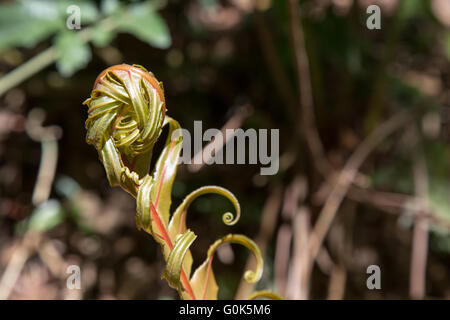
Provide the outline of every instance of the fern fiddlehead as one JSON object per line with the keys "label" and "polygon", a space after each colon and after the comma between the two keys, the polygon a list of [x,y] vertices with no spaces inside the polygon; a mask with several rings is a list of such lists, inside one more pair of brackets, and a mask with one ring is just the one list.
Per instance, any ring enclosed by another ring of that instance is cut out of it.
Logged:
{"label": "fern fiddlehead", "polygon": [[[256,270],[246,270],[244,279],[249,282],[259,281],[263,268],[261,254],[256,244],[246,236],[230,234],[216,241],[209,249],[206,259],[190,277],[193,260],[189,249],[197,236],[186,227],[186,213],[190,204],[199,196],[210,193],[218,194],[225,197],[234,205],[236,213],[227,212],[221,217],[226,225],[234,225],[240,217],[240,206],[234,195],[226,189],[215,186],[205,186],[190,193],[172,215],[170,211],[172,186],[174,181],[182,145],[182,138],[178,122],[167,115],[163,87],[153,74],[140,66],[123,64],[110,67],[102,72],[96,80],[90,98],[83,103],[88,106],[87,132],[86,141],[97,149],[111,186],[119,186],[136,198],[137,205],[136,220],[137,228],[142,229],[153,237],[161,246],[166,263],[163,276],[171,286],[178,290],[182,299],[217,299],[218,288],[212,270],[212,263],[214,252],[223,242],[239,243],[252,251],[258,260]],[[159,155],[154,168],[150,168],[151,159],[154,146],[165,126],[170,129],[163,149]]]}

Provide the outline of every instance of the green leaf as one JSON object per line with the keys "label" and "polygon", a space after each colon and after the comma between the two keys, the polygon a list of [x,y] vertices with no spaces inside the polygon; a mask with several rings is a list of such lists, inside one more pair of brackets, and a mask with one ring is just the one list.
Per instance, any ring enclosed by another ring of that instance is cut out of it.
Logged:
{"label": "green leaf", "polygon": [[[138,191],[136,200],[137,206],[136,223],[138,230],[143,229],[148,233],[153,235],[153,226],[152,221],[150,204],[152,200],[151,197],[151,188],[153,187],[154,181],[150,175],[146,175],[143,179],[141,183]],[[156,241],[160,241],[160,239],[155,238]]]}
{"label": "green leaf", "polygon": [[63,25],[62,21],[58,17],[57,9],[46,1],[20,1],[2,5],[0,8],[0,51],[18,46],[32,47],[60,29]]}
{"label": "green leaf", "polygon": [[236,211],[235,217],[231,212],[227,212],[223,214],[222,219],[225,224],[230,226],[235,224],[239,220],[240,216],[240,206],[238,201],[232,193],[226,189],[218,186],[204,186],[199,188],[192,192],[187,196],[176,210],[173,215],[169,225],[169,234],[172,238],[184,231],[186,218],[186,213],[191,203],[197,198],[202,195],[209,194],[217,194],[221,195],[230,200],[234,207]]}
{"label": "green leaf", "polygon": [[108,180],[111,186],[119,185],[120,181],[121,172],[123,165],[120,156],[117,151],[111,137],[106,142],[101,150],[101,155],[100,153],[101,160],[105,168]]}
{"label": "green leaf", "polygon": [[201,6],[206,7],[204,8],[208,8],[213,7],[218,5],[218,0],[200,0],[199,2]]}
{"label": "green leaf", "polygon": [[64,20],[66,20],[68,16],[67,11],[67,7],[74,4],[80,7],[81,17],[81,24],[85,24],[97,22],[100,18],[100,14],[95,3],[92,1],[75,1],[70,0],[68,1],[57,1],[59,4],[60,12],[63,11]]}
{"label": "green leaf", "polygon": [[[183,201],[174,213],[170,221],[168,229],[169,236],[173,242],[178,235],[184,233],[186,229],[186,213],[191,203],[199,196],[213,193],[222,195],[231,201],[235,208],[236,212],[235,216],[229,212],[223,213],[223,222],[228,225],[233,225],[240,219],[240,207],[238,202],[234,195],[229,191],[221,187],[215,186],[204,186],[190,193]],[[188,251],[185,258],[183,267],[188,278],[190,276],[193,260],[191,252]]]}
{"label": "green leaf", "polygon": [[[216,300],[217,298],[218,287],[212,269],[212,261],[215,252],[219,246],[225,243],[235,243],[243,245],[253,253],[256,259],[256,270],[247,270],[244,275],[245,280],[250,283],[254,283],[260,280],[263,270],[263,261],[261,253],[255,242],[243,235],[234,234],[230,234],[218,240],[213,244],[210,247],[207,254],[207,258],[195,271],[190,281],[192,289],[196,298],[199,299]],[[184,293],[182,298],[189,299],[189,297]]]}
{"label": "green leaf", "polygon": [[[146,175],[142,180],[137,195],[137,212],[136,221],[138,229],[142,228],[152,235],[154,230],[159,228],[152,219],[150,209],[151,203],[153,203],[159,218],[166,228],[169,222],[171,199],[172,186],[175,178],[182,145],[181,133],[177,135],[174,135],[175,130],[180,129],[179,123],[166,115],[164,125],[169,124],[169,133],[164,147],[155,166],[152,176]],[[163,251],[166,257],[169,255],[168,246]],[[157,237],[154,239],[162,244],[162,240]],[[175,236],[170,240],[175,241]],[[191,257],[186,260],[190,261]]]}
{"label": "green leaf", "polygon": [[28,224],[28,231],[43,233],[59,225],[64,219],[64,212],[58,200],[51,199],[41,204],[33,211]]}
{"label": "green leaf", "polygon": [[77,36],[76,32],[65,31],[58,34],[55,40],[55,47],[57,51],[58,58],[56,64],[59,71],[62,75],[68,77],[72,75],[77,71],[87,66],[87,65],[91,59],[91,50],[88,44],[87,44]]}
{"label": "green leaf", "polygon": [[152,46],[163,49],[168,48],[171,44],[171,38],[169,30],[163,19],[151,6],[146,3],[138,4],[128,6],[124,13],[120,15],[116,18],[117,28],[119,31],[129,33]]}
{"label": "green leaf", "polygon": [[[164,126],[169,123],[169,131],[164,148],[159,157],[153,173],[153,179],[155,182],[154,187],[151,192],[152,193],[151,198],[153,199],[155,206],[162,221],[167,226],[169,222],[172,186],[176,175],[179,158],[182,146],[182,141],[181,132],[176,130],[181,128],[178,122],[171,118],[166,116],[164,120]],[[176,136],[172,137],[175,132],[180,133]]]}
{"label": "green leaf", "polygon": [[273,300],[283,300],[283,298],[275,293],[267,290],[263,290],[261,291],[257,291],[251,294],[247,299],[248,300],[254,300],[258,298],[265,298]]}
{"label": "green leaf", "polygon": [[[32,47],[59,31],[66,30],[66,20],[69,16],[67,9],[69,6],[74,4],[73,1],[28,0],[27,0],[23,0],[0,5],[0,51],[19,46]],[[98,20],[98,11],[93,3],[86,1],[77,1],[76,4],[80,9],[81,15],[81,23],[89,23]]]}
{"label": "green leaf", "polygon": [[108,45],[114,38],[116,34],[116,32],[109,27],[104,24],[100,23],[101,24],[94,25],[91,30],[91,39],[93,44],[97,47],[104,47]]}
{"label": "green leaf", "polygon": [[180,289],[180,280],[181,272],[184,260],[189,248],[197,237],[192,231],[188,230],[182,235],[178,237],[176,242],[167,259],[167,264],[164,273],[163,278],[166,278],[170,286],[174,288]]}
{"label": "green leaf", "polygon": [[69,176],[64,175],[60,175],[56,180],[54,186],[57,193],[62,196],[66,198],[73,198],[80,193],[82,189],[80,185],[72,178]]}
{"label": "green leaf", "polygon": [[413,19],[416,15],[423,13],[425,10],[424,1],[420,0],[410,0],[404,1],[405,0],[401,1],[400,2],[398,9],[398,13],[397,13],[399,18],[405,21]]}
{"label": "green leaf", "polygon": [[101,3],[101,10],[103,14],[107,16],[112,14],[118,11],[119,8],[121,8],[120,3],[118,0],[103,0]]}
{"label": "green leaf", "polygon": [[[450,195],[450,186],[448,182],[442,179],[433,178],[435,179],[431,179],[429,197],[430,206],[432,211],[439,217],[445,220],[450,221],[450,205],[449,201]],[[432,226],[431,230],[433,231],[442,232],[442,228],[438,225],[431,223]]]}
{"label": "green leaf", "polygon": [[[212,262],[212,257],[205,260],[196,270],[191,278],[190,283],[196,299],[207,300],[217,300],[218,286],[211,266]],[[184,300],[191,300],[191,298],[183,291],[182,296]]]}

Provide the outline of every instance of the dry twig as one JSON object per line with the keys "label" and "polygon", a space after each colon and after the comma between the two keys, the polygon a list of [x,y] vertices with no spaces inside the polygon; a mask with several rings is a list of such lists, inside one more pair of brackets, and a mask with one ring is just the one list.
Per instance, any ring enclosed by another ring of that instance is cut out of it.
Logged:
{"label": "dry twig", "polygon": [[315,260],[338,209],[356,176],[360,167],[371,152],[388,136],[401,127],[406,124],[409,119],[406,113],[401,112],[383,123],[368,136],[360,145],[350,157],[341,171],[338,177],[337,181],[327,199],[320,213],[311,235],[309,243],[309,253],[311,257],[311,263]]}

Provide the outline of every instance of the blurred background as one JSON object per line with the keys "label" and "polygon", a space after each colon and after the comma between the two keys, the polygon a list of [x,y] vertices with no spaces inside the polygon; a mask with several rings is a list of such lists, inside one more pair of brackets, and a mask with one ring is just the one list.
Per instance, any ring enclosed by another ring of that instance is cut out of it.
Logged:
{"label": "blurred background", "polygon": [[[213,263],[221,298],[246,298],[253,289],[270,289],[289,299],[450,299],[450,0],[246,0],[62,1],[27,0],[0,2],[0,299],[177,299],[179,295],[160,278],[165,264],[158,245],[146,234],[135,229],[135,200],[119,188],[110,188],[95,149],[85,143],[87,109],[81,104],[89,96],[97,74],[109,66],[122,63],[144,65],[164,84],[168,114],[192,133],[194,120],[203,120],[203,128],[280,129],[280,171],[274,176],[260,176],[260,165],[180,165],[173,192],[173,209],[193,189],[208,184],[223,186],[235,193],[242,207],[242,220],[230,229],[221,222],[222,213],[231,209],[227,201],[216,196],[204,196],[193,203],[187,223],[199,236],[193,247],[194,267],[204,260],[207,248],[217,238],[230,232],[247,234],[259,244],[265,259],[264,277],[254,288],[242,282],[243,273],[253,262],[241,247],[222,247]],[[77,291],[66,287],[67,265],[80,266],[82,287]],[[378,265],[381,271],[381,289],[368,290],[369,265]],[[366,13],[369,5],[375,4],[381,9],[380,29],[368,29],[377,12]],[[77,24],[76,13],[79,8],[81,29],[69,29]]]}

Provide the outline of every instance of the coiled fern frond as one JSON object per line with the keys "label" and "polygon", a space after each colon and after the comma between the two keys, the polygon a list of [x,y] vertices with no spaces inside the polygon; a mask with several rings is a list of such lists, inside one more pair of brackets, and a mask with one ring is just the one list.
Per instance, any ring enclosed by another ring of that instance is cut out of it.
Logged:
{"label": "coiled fern frond", "polygon": [[[206,260],[191,274],[193,259],[189,249],[197,237],[194,232],[186,228],[186,215],[189,205],[199,196],[210,193],[215,193],[223,196],[230,200],[236,211],[234,215],[229,212],[223,214],[223,222],[227,225],[234,225],[240,217],[240,206],[234,195],[226,189],[216,186],[205,186],[190,193],[174,212],[170,213],[172,186],[175,178],[182,145],[182,137],[179,123],[167,115],[162,83],[157,80],[152,73],[141,66],[123,64],[110,67],[102,72],[95,81],[91,97],[83,103],[88,106],[87,132],[86,141],[97,149],[111,186],[119,186],[136,198],[137,204],[136,223],[138,228],[150,234],[161,247],[166,263],[163,276],[173,288],[177,289],[182,299],[217,299],[218,288],[212,269],[213,256],[218,247],[224,243],[238,243],[252,251],[257,261],[256,270],[247,270],[244,275],[245,280],[253,283],[260,280],[263,269],[263,262],[259,248],[252,240],[242,235],[230,234],[216,241],[209,249]],[[164,126],[168,126],[169,133],[162,151],[159,155],[154,168],[150,168],[153,148]]]}

